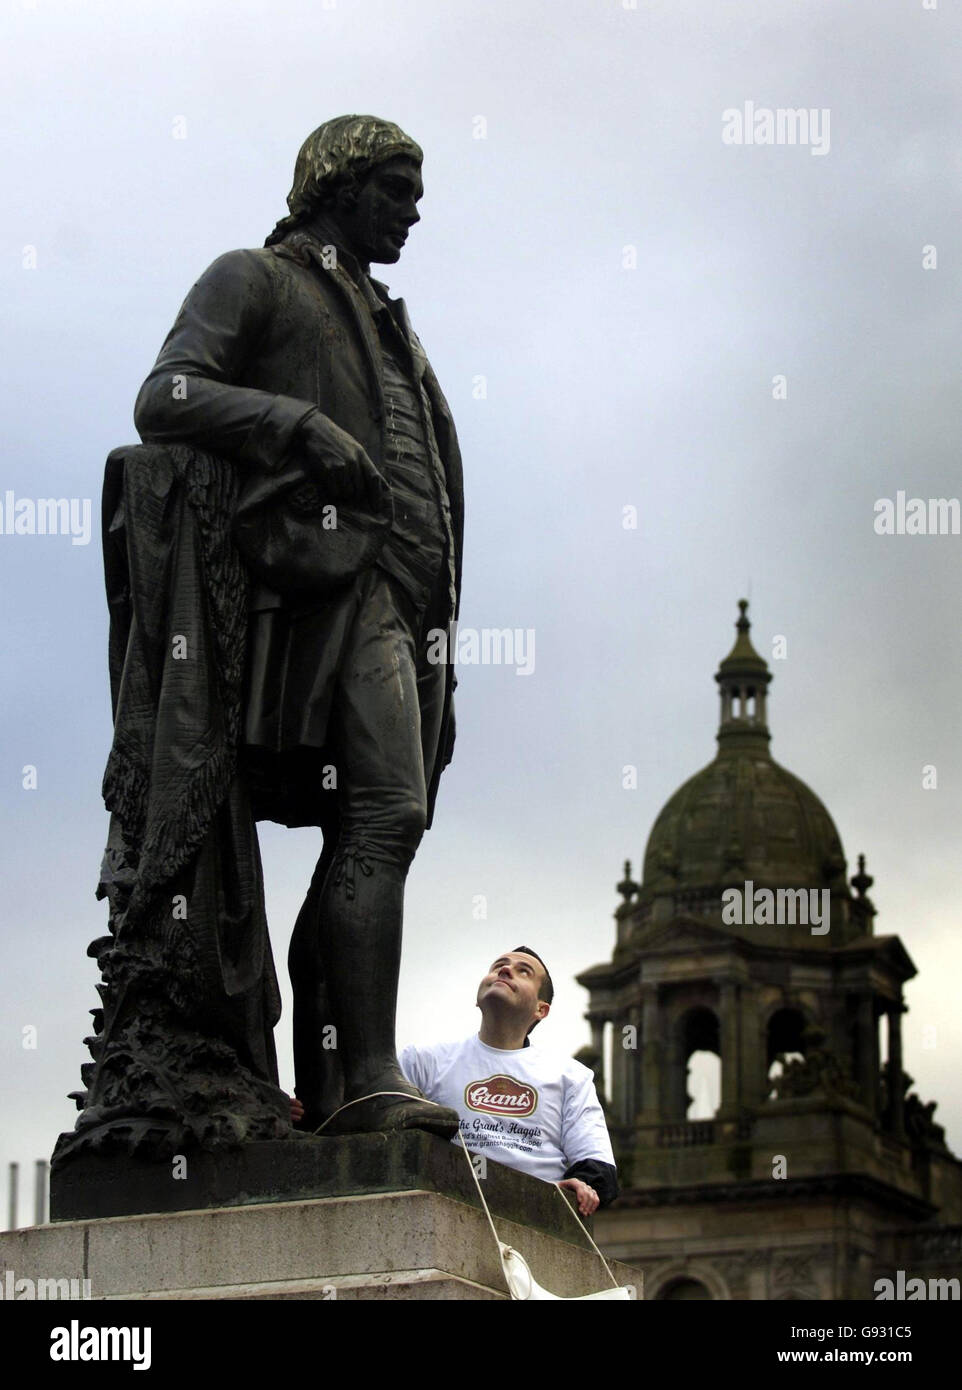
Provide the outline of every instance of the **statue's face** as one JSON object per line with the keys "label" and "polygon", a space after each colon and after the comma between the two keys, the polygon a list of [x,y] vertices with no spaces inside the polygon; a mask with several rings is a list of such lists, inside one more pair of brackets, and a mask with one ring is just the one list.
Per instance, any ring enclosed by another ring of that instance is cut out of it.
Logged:
{"label": "statue's face", "polygon": [[363,262],[393,263],[398,261],[410,227],[419,220],[416,204],[424,192],[419,167],[414,160],[400,155],[377,165],[369,172],[356,199],[339,201],[336,214],[338,223],[345,235],[350,250]]}

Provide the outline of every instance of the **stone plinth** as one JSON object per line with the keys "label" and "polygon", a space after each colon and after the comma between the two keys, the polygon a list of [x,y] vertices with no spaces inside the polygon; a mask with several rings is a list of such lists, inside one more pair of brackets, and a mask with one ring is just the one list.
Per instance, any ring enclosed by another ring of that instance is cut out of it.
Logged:
{"label": "stone plinth", "polygon": [[[379,1133],[330,1138],[299,1137],[288,1141],[249,1143],[233,1151],[190,1154],[158,1164],[128,1156],[84,1156],[52,1170],[50,1186],[50,1209],[52,1222],[313,1199],[425,1190],[441,1193],[473,1206],[480,1206],[474,1181],[462,1148],[421,1131],[412,1130],[393,1134]],[[526,1225],[533,1225],[575,1243],[587,1244],[555,1187],[488,1160],[481,1167],[485,1198],[494,1213]]]}
{"label": "stone plinth", "polygon": [[[437,1192],[410,1190],[402,1192],[336,1197],[58,1223],[0,1235],[0,1265],[13,1270],[16,1279],[89,1279],[92,1299],[232,1299],[239,1300],[328,1299],[491,1300],[508,1297],[493,1236],[482,1210]],[[596,1291],[609,1285],[603,1266],[594,1252],[534,1227],[496,1217],[499,1238],[523,1253],[537,1282],[567,1298]],[[616,1280],[641,1290],[640,1274],[625,1265],[613,1265]],[[577,1238],[578,1228],[569,1214],[570,1236]]]}
{"label": "stone plinth", "polygon": [[[131,1158],[84,1157],[55,1170],[51,1183],[52,1224],[0,1235],[0,1271],[10,1268],[18,1279],[89,1279],[92,1298],[229,1299],[496,1299],[508,1296],[498,1253],[463,1150],[423,1132],[411,1132],[250,1144],[224,1155],[194,1154],[158,1165]],[[557,1188],[488,1160],[481,1168],[481,1183],[501,1240],[519,1250],[540,1285],[565,1298],[595,1292],[609,1285],[603,1266]],[[639,1272],[623,1265],[613,1267],[617,1282],[642,1288]]]}

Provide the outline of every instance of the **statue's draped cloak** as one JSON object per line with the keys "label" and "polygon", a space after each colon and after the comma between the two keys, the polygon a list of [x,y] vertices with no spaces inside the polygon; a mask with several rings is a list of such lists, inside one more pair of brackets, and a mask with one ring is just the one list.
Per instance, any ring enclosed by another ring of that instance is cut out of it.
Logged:
{"label": "statue's draped cloak", "polygon": [[[117,942],[169,921],[160,950],[172,969],[186,976],[190,1011],[213,1012],[244,1063],[258,1075],[277,1083],[272,1029],[280,1015],[280,1000],[268,936],[256,828],[245,786],[237,771],[242,709],[248,581],[230,535],[237,477],[231,463],[192,447],[148,445],[115,450],[107,460],[103,496],[104,565],[110,619],[109,662],[115,733],[102,788],[112,820],[99,895],[110,898]],[[177,889],[184,899],[178,914]]]}

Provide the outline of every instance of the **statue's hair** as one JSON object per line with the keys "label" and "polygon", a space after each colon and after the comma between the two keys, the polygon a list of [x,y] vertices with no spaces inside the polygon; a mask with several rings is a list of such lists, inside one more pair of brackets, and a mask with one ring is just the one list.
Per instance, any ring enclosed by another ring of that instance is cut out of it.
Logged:
{"label": "statue's hair", "polygon": [[358,184],[375,165],[403,154],[420,165],[424,159],[422,149],[394,123],[369,115],[348,115],[331,119],[320,126],[304,141],[296,160],[293,186],[287,198],[289,215],[279,221],[265,243],[269,247],[334,199],[341,188]]}

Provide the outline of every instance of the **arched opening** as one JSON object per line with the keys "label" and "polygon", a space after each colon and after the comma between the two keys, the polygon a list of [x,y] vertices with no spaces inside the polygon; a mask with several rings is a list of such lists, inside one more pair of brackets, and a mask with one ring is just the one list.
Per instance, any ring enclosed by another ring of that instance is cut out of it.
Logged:
{"label": "arched opening", "polygon": [[688,1059],[687,1090],[690,1100],[685,1118],[693,1121],[713,1118],[719,1109],[721,1090],[721,1059],[715,1052],[696,1049]]}
{"label": "arched opening", "polygon": [[712,1010],[703,1005],[689,1010],[680,1021],[680,1044],[681,1060],[684,1070],[683,1105],[680,1109],[686,1120],[711,1119],[717,1112],[721,1098],[720,1032],[718,1018]]}
{"label": "arched opening", "polygon": [[770,1084],[768,1099],[774,1099],[776,1095],[774,1083],[782,1074],[788,1061],[804,1061],[802,1035],[807,1023],[801,1011],[795,1008],[783,1008],[776,1011],[769,1021],[767,1033],[767,1077]]}
{"label": "arched opening", "polygon": [[701,1281],[687,1277],[682,1277],[672,1281],[656,1295],[656,1301],[707,1300],[711,1301],[711,1295],[708,1289]]}

